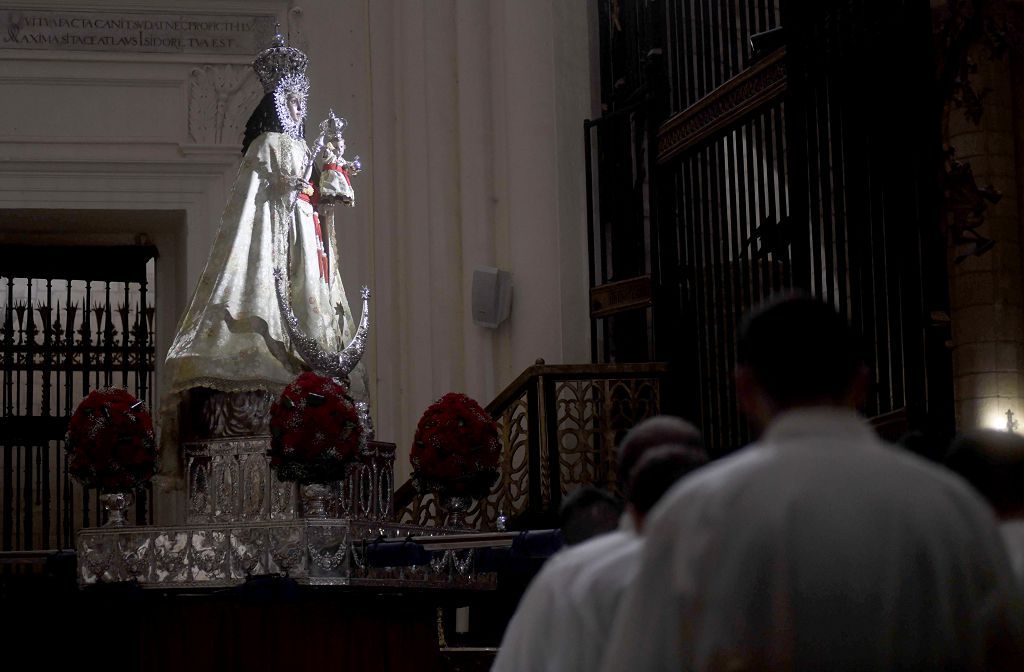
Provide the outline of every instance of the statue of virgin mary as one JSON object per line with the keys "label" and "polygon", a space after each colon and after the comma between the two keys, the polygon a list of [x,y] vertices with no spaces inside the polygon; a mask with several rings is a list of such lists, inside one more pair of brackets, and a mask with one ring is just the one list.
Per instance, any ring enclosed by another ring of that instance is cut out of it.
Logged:
{"label": "statue of virgin mary", "polygon": [[[175,396],[197,387],[224,392],[264,391],[275,395],[303,370],[303,360],[291,340],[275,294],[274,267],[286,264],[291,303],[299,331],[312,337],[324,351],[339,351],[354,337],[355,327],[339,271],[339,255],[334,231],[322,227],[316,211],[315,163],[303,135],[309,84],[305,74],[308,57],[296,48],[286,46],[279,34],[272,46],[259,54],[253,64],[266,93],[247,123],[242,149],[243,157],[220,222],[220,226],[207,263],[167,355],[165,369],[169,398],[165,397],[164,409],[174,404]],[[350,374],[352,396],[358,401],[368,399],[365,371],[361,364]]]}

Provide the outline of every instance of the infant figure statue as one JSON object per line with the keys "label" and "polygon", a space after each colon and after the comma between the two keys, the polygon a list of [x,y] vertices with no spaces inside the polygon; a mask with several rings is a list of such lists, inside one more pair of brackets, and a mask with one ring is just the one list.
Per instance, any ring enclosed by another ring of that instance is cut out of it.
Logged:
{"label": "infant figure statue", "polygon": [[328,116],[320,125],[321,133],[320,142],[325,142],[319,166],[321,171],[320,182],[321,202],[327,205],[337,203],[349,206],[355,206],[355,194],[351,182],[351,177],[357,175],[362,168],[358,155],[351,162],[344,158],[346,146],[342,131],[347,124],[345,119],[337,117],[331,109]]}

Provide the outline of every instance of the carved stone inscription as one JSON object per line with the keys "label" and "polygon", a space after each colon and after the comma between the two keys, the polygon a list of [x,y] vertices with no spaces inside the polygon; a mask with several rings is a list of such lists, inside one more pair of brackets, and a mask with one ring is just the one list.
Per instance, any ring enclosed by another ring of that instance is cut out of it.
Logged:
{"label": "carved stone inscription", "polygon": [[236,54],[252,55],[267,43],[274,32],[275,17],[268,15],[184,14],[164,14],[132,12],[9,9],[0,12],[0,49],[23,49]]}

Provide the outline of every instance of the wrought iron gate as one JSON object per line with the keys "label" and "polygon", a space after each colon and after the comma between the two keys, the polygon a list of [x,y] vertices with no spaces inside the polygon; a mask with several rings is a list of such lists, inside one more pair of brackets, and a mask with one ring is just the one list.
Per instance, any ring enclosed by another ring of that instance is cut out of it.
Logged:
{"label": "wrought iron gate", "polygon": [[[80,400],[93,389],[111,386],[124,387],[141,399],[148,400],[153,386],[154,355],[153,338],[154,307],[150,293],[157,251],[152,246],[85,247],[0,245],[0,371],[0,459],[3,550],[71,548],[75,529],[99,522],[100,508],[95,491],[87,491],[69,477],[63,445],[68,419]],[[135,514],[138,522],[151,520],[147,491],[138,495]]]}
{"label": "wrought iron gate", "polygon": [[[619,2],[604,2],[603,69],[615,71],[618,87],[604,91],[608,113],[587,125],[588,151],[596,139],[598,185],[642,183],[628,216],[608,207],[610,190],[600,187],[592,193],[592,305],[597,361],[612,361],[623,343],[648,343],[647,357],[672,363],[685,389],[681,412],[700,422],[711,450],[726,453],[749,440],[732,385],[737,330],[743,313],[778,288],[802,287],[832,302],[862,333],[874,378],[867,413],[895,420],[894,433],[917,426],[949,427],[953,418],[949,355],[927,317],[946,306],[945,256],[936,214],[940,137],[933,102],[929,4],[924,0],[825,0],[813,3],[779,0],[675,0],[642,4],[658,16],[623,12]],[[601,261],[623,254],[609,249],[627,236],[647,241],[630,276],[608,276]],[[647,51],[614,49],[614,42],[644,43]]]}

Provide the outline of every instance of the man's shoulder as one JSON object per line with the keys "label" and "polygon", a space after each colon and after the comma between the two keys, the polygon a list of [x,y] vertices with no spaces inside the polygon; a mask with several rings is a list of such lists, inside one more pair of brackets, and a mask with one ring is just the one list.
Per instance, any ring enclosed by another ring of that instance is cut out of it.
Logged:
{"label": "man's shoulder", "polygon": [[[932,507],[940,503],[979,516],[986,510],[979,497],[955,475],[943,468],[875,438],[840,446],[796,446],[783,442],[763,441],[754,443],[693,473],[671,489],[652,513],[652,525],[683,526],[708,521],[709,517],[728,517],[731,511],[741,513],[749,524],[760,515],[774,516],[787,500],[797,506],[814,504],[823,497],[842,496],[879,502],[896,499],[911,509]],[[870,488],[858,479],[870,479]]]}
{"label": "man's shoulder", "polygon": [[569,601],[564,598],[567,584],[596,558],[603,557],[608,551],[628,542],[636,534],[625,531],[616,531],[601,535],[558,552],[547,561],[527,589],[506,632],[493,670],[539,669],[540,661],[547,660],[550,654],[546,647],[554,628],[563,623],[572,608]]}
{"label": "man's shoulder", "polygon": [[636,538],[636,534],[630,531],[618,530],[597,536],[575,545],[567,547],[556,554],[543,566],[540,575],[555,576],[571,573],[601,557],[611,550],[625,544]]}
{"label": "man's shoulder", "polygon": [[730,455],[719,459],[691,473],[670,489],[655,508],[653,515],[661,510],[671,508],[679,503],[694,500],[706,501],[711,498],[725,496],[729,491],[742,485],[749,480],[756,478],[760,472],[771,467],[773,456],[773,451],[770,445],[754,442]]}
{"label": "man's shoulder", "polygon": [[569,593],[586,594],[594,592],[603,593],[625,585],[629,580],[643,547],[643,537],[628,532],[628,537],[623,538],[623,542],[603,547],[603,552],[594,556],[585,564],[581,566],[569,585]]}
{"label": "man's shoulder", "polygon": [[721,458],[689,474],[671,488],[647,516],[644,535],[647,548],[664,550],[674,545],[677,532],[685,529],[718,526],[712,519],[721,515],[728,507],[728,502],[758,477],[769,464],[772,458],[770,448],[757,443],[746,446],[730,456]]}
{"label": "man's shoulder", "polygon": [[[933,496],[960,508],[964,507],[991,519],[991,510],[978,492],[959,476],[945,467],[893,445],[882,444],[887,448],[874,458],[884,463],[885,470],[891,477],[889,481],[890,489],[905,492],[909,489],[913,489],[915,494],[931,492]],[[924,497],[920,497],[921,507],[930,508],[931,504]]]}

